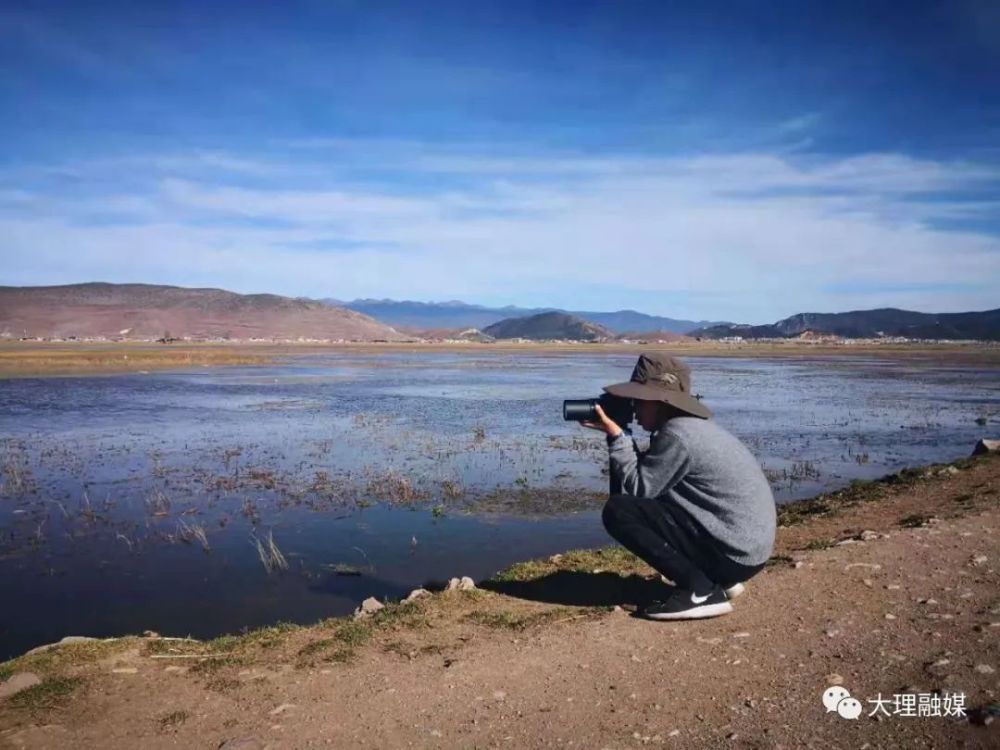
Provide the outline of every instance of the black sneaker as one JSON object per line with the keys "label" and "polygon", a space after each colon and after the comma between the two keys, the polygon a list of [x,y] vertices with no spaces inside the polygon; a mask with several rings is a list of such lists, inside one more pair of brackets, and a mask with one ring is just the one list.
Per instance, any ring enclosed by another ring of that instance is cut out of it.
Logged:
{"label": "black sneaker", "polygon": [[733,608],[721,586],[716,586],[707,594],[699,596],[690,591],[682,589],[676,589],[666,600],[654,602],[643,610],[644,616],[651,619],[662,620],[696,619],[719,616],[732,612]]}

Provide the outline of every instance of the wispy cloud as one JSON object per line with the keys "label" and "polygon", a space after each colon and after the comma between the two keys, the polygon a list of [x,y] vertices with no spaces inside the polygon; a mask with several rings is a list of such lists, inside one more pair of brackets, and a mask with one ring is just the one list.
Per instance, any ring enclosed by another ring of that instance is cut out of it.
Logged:
{"label": "wispy cloud", "polygon": [[[252,154],[205,152],[100,159],[72,165],[73,181],[54,178],[51,166],[0,173],[0,248],[5,256],[5,283],[63,283],[87,279],[126,280],[221,286],[241,290],[345,298],[372,296],[524,303],[600,309],[636,306],[662,314],[765,322],[802,310],[831,310],[892,304],[927,310],[994,308],[1000,301],[984,280],[1000,278],[1000,233],[984,227],[995,214],[999,172],[978,164],[924,160],[891,153],[828,159],[759,152],[667,158],[470,149],[422,144],[337,141]],[[116,186],[115,174],[128,175],[129,189]]]}

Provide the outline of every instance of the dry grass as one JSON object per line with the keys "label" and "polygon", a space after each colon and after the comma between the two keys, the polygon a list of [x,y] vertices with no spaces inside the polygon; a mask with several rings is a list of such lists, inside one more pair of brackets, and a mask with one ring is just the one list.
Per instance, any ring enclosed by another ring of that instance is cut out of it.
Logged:
{"label": "dry grass", "polygon": [[0,343],[0,377],[9,377],[97,372],[122,372],[213,365],[266,364],[275,361],[274,353],[253,352],[249,347],[198,345],[186,345],[112,344],[99,346],[91,344],[46,344],[35,342]]}
{"label": "dry grass", "polygon": [[90,343],[60,343],[0,341],[0,377],[131,371],[217,365],[270,364],[290,355],[327,354],[335,350],[355,353],[456,351],[480,354],[504,354],[517,353],[566,355],[604,353],[635,353],[652,350],[665,350],[687,356],[751,357],[872,356],[889,358],[961,361],[980,363],[1000,363],[1000,346],[985,343],[973,344],[928,343],[894,344],[869,343],[838,345],[794,341],[778,342],[725,342],[692,340],[650,345],[633,344],[537,343],[531,344],[497,343],[493,344],[391,343],[312,344],[282,343],[192,343],[161,345],[144,342]]}

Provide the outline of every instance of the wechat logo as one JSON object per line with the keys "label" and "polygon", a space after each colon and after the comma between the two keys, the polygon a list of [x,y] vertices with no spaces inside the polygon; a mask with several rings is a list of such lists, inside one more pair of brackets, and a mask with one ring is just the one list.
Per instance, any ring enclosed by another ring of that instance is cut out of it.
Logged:
{"label": "wechat logo", "polygon": [[831,686],[822,694],[822,701],[827,713],[832,712],[838,713],[840,717],[850,720],[854,720],[858,719],[862,712],[862,705],[860,701],[851,697],[849,691],[845,688],[841,686]]}

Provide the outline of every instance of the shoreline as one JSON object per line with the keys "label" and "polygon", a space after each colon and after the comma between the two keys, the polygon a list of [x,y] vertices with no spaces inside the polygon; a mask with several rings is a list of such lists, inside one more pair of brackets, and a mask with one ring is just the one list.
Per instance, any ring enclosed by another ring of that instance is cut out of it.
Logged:
{"label": "shoreline", "polygon": [[[509,734],[526,747],[561,730],[550,719],[574,722],[584,746],[638,745],[633,737],[686,737],[685,746],[712,746],[735,733],[749,741],[801,745],[806,739],[941,742],[962,736],[971,747],[987,746],[992,728],[969,723],[891,719],[851,723],[824,716],[817,697],[828,684],[848,683],[852,690],[965,690],[970,709],[997,699],[994,671],[1000,667],[1000,599],[996,598],[1000,544],[1000,455],[990,455],[922,467],[783,506],[774,557],[730,615],[712,620],[665,624],[626,617],[635,602],[662,586],[649,569],[619,547],[578,550],[516,564],[467,590],[447,591],[388,605],[366,618],[337,618],[305,626],[283,624],[206,641],[131,636],[108,641],[82,641],[36,651],[0,664],[0,679],[30,673],[40,682],[0,702],[0,741],[17,739],[35,747],[153,747],[263,736],[272,747],[300,747],[323,736],[351,745],[354,730],[371,746],[476,744],[500,745]],[[581,704],[551,703],[550,678],[568,669],[573,679],[558,689]],[[346,709],[299,721],[312,708],[328,704]],[[712,712],[733,702],[755,710]],[[624,694],[609,693],[606,685],[625,681]],[[387,697],[381,674],[400,689]],[[668,686],[656,676],[669,668],[673,678]],[[649,696],[640,707],[628,693]],[[448,692],[451,683],[464,684],[463,693]],[[592,710],[595,696],[605,708]]]}
{"label": "shoreline", "polygon": [[285,364],[285,358],[329,354],[378,354],[457,353],[481,355],[504,355],[517,354],[549,356],[591,354],[637,354],[643,351],[668,351],[687,357],[804,359],[812,357],[853,359],[861,357],[909,361],[946,361],[989,366],[1000,365],[1000,344],[985,342],[953,343],[878,343],[838,344],[799,342],[678,342],[649,344],[521,343],[338,343],[192,342],[161,344],[150,342],[66,342],[2,341],[0,345],[0,379],[9,378],[140,373],[156,370],[182,370],[194,367]]}

